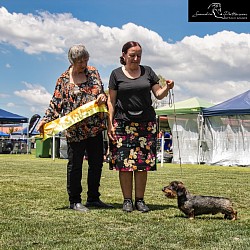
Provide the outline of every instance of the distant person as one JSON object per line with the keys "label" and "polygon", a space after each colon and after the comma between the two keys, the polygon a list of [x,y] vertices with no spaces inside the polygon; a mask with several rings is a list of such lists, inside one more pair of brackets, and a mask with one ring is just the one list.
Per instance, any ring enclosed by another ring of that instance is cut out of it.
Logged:
{"label": "distant person", "polygon": [[162,99],[168,95],[169,90],[173,88],[174,84],[173,80],[167,80],[165,86],[161,87],[159,83],[159,79],[151,67],[140,65],[142,53],[141,45],[138,42],[130,41],[123,45],[120,61],[123,66],[113,70],[110,76],[109,83],[109,89],[108,106],[109,110],[108,131],[108,135],[110,139],[110,170],[114,169],[119,171],[119,178],[124,200],[123,205],[123,211],[128,212],[133,212],[133,201],[132,197],[133,185],[133,177],[135,184],[135,208],[141,212],[149,212],[149,207],[145,204],[144,195],[146,187],[147,177],[147,171],[151,171],[156,170],[156,157],[157,129],[156,114],[152,104],[151,91],[157,99]]}
{"label": "distant person", "polygon": [[[69,208],[81,212],[87,212],[89,207],[111,208],[112,206],[101,201],[100,198],[99,188],[103,164],[103,132],[106,128],[106,113],[99,112],[82,120],[66,129],[67,149],[68,156],[67,173],[67,189],[69,200]],[[106,103],[107,99],[103,89],[103,85],[97,69],[91,66],[88,66],[89,54],[84,45],[80,44],[71,46],[68,52],[68,58],[71,65],[58,79],[56,84],[54,93],[44,117],[38,125],[38,130],[42,133],[44,124],[60,117],[68,114],[77,108],[91,101],[96,100],[99,105]],[[85,150],[88,156],[88,170],[87,183],[88,187],[87,194],[87,203],[83,206],[81,197],[82,189],[81,181],[82,179],[82,167]]]}
{"label": "distant person", "polygon": [[166,131],[164,134],[164,150],[167,151],[171,151],[172,149],[172,135],[168,132]]}

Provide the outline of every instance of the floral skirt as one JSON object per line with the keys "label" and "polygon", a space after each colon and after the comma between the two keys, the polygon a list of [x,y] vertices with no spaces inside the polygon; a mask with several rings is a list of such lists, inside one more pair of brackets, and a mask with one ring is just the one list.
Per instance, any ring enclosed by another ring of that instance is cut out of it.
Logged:
{"label": "floral skirt", "polygon": [[110,143],[110,158],[109,167],[111,170],[128,171],[152,171],[156,170],[156,154],[157,132],[157,125],[155,121],[147,122],[132,122],[120,121],[116,120],[114,124],[116,128],[116,132],[117,140]]}

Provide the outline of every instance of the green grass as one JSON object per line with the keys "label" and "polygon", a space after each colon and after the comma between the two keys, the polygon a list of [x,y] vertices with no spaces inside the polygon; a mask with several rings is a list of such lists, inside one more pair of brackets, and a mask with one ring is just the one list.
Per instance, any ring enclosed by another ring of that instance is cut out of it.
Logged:
{"label": "green grass", "polygon": [[[115,208],[110,210],[98,209],[93,209],[88,213],[81,213],[68,209],[68,199],[66,191],[66,168],[67,160],[57,159],[37,158],[33,155],[0,155],[0,246],[0,250],[15,249],[19,250],[26,249],[58,249],[62,250],[79,249],[101,250],[126,249],[140,250],[181,249],[196,249],[209,250],[216,249],[223,250],[250,249],[250,168],[238,167],[228,167],[197,165],[166,164],[162,167],[158,164],[158,170],[154,172],[149,172],[145,201],[152,210],[148,213],[140,213],[136,211],[128,214],[121,211],[123,201],[118,178],[118,172],[108,170],[108,164],[104,165],[100,189],[103,201],[113,204]],[[166,185],[173,180],[182,180],[191,193],[208,195],[225,196],[232,199],[239,218],[237,221],[224,220],[222,214],[212,215],[202,215],[193,220],[189,220],[177,209],[177,201],[165,198],[161,190]],[[87,162],[85,161],[83,168],[83,202],[86,198],[86,180]]]}

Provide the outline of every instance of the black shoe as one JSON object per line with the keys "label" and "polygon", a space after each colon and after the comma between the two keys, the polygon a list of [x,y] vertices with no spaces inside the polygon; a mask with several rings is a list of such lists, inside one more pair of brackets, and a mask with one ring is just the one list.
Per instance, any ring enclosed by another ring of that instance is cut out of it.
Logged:
{"label": "black shoe", "polygon": [[137,202],[136,200],[135,207],[136,209],[141,212],[148,212],[150,210],[146,204],[145,204],[144,200],[138,200]]}
{"label": "black shoe", "polygon": [[114,206],[110,204],[107,204],[103,202],[100,200],[96,201],[87,201],[85,205],[86,207],[90,207],[105,208],[114,208]]}
{"label": "black shoe", "polygon": [[86,207],[81,203],[71,203],[69,208],[80,212],[87,212],[90,210]]}
{"label": "black shoe", "polygon": [[133,203],[131,199],[125,199],[123,203],[123,207],[122,210],[126,212],[132,212],[133,210]]}

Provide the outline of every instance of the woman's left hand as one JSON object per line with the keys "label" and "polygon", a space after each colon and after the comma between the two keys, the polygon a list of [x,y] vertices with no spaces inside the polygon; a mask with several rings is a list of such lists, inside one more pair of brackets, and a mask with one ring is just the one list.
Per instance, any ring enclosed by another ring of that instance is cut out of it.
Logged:
{"label": "woman's left hand", "polygon": [[105,94],[101,94],[97,97],[97,101],[98,105],[100,105],[106,103],[107,99]]}
{"label": "woman's left hand", "polygon": [[167,89],[172,89],[174,86],[174,81],[172,80],[166,80],[166,83]]}

